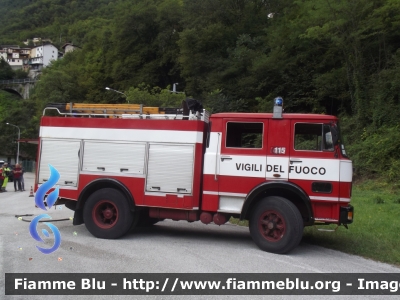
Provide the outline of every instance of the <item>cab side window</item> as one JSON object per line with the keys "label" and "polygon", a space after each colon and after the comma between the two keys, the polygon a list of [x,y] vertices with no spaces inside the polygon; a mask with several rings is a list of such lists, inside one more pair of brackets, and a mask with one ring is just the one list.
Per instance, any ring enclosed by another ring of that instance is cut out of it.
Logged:
{"label": "cab side window", "polygon": [[300,123],[295,123],[295,129],[294,146],[295,150],[312,151],[333,151],[334,149],[332,139],[332,135],[329,124],[322,124]]}
{"label": "cab side window", "polygon": [[248,148],[261,149],[262,147],[263,127],[263,123],[249,123],[245,122],[241,123],[237,122],[228,122],[226,132],[226,148]]}

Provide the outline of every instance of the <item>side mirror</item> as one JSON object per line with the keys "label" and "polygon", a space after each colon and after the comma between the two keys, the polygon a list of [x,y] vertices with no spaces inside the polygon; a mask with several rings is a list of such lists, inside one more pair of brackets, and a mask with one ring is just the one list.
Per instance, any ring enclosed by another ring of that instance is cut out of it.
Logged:
{"label": "side mirror", "polygon": [[336,124],[331,124],[331,128],[332,140],[334,146],[338,143],[339,135],[338,129]]}

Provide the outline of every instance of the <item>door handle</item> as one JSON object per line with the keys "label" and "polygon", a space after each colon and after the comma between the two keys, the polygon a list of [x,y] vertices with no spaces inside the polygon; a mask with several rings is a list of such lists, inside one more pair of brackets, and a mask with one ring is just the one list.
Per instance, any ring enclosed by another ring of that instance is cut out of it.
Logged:
{"label": "door handle", "polygon": [[221,161],[223,162],[225,160],[232,160],[232,158],[230,157],[221,157]]}
{"label": "door handle", "polygon": [[300,160],[290,160],[290,164],[297,163],[302,163],[302,161]]}
{"label": "door handle", "polygon": [[105,168],[103,167],[97,167],[98,171],[99,170],[105,171]]}
{"label": "door handle", "polygon": [[124,168],[120,168],[120,172],[128,171],[130,169]]}

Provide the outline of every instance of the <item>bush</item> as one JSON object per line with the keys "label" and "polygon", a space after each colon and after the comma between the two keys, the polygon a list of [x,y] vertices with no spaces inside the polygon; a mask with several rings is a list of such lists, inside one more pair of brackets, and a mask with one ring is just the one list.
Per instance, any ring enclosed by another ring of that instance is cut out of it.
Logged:
{"label": "bush", "polygon": [[354,141],[348,148],[351,157],[354,163],[358,175],[365,176],[375,175],[386,178],[389,181],[396,181],[400,180],[400,125],[390,127],[384,126],[373,132],[372,131],[364,130],[358,141]]}

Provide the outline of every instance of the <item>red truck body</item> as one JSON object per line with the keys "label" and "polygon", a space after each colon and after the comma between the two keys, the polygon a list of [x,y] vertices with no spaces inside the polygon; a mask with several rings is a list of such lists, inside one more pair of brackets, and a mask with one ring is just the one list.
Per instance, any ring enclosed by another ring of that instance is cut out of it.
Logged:
{"label": "red truck body", "polygon": [[60,175],[58,204],[64,204],[75,211],[74,225],[85,223],[91,234],[101,238],[116,238],[125,234],[131,227],[149,225],[164,219],[200,221],[206,224],[213,222],[219,225],[226,223],[231,216],[248,220],[251,234],[257,245],[264,250],[279,253],[285,253],[293,249],[300,242],[304,226],[319,224],[348,224],[352,222],[353,209],[350,203],[352,183],[352,163],[346,155],[338,130],[338,119],[334,116],[311,114],[282,114],[278,116],[267,113],[219,113],[209,116],[205,110],[188,115],[157,115],[123,114],[115,116],[83,114],[77,115],[66,113],[62,117],[44,116],[41,121],[37,176],[35,190],[50,177],[48,164],[54,166]]}

